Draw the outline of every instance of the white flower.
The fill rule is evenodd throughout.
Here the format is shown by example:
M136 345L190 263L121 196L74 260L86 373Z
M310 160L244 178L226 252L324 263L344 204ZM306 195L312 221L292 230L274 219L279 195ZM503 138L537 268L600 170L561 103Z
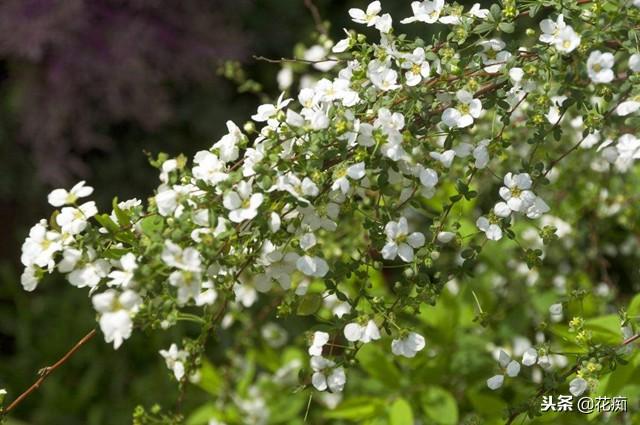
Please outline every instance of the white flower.
M562 53L569 53L579 46L581 39L579 35L575 32L571 26L567 25L564 21L564 17L561 13L555 22L550 19L545 19L540 22L540 27L543 32L539 38L541 42L554 45L556 49Z
M326 261L319 257L313 257L306 255L298 258L296 262L296 267L299 271L308 276L316 277L320 278L325 276L329 272L329 267Z
M391 17L388 13L382 16L378 16L381 11L381 6L380 1L374 1L369 4L366 11L356 8L351 8L348 12L354 22L362 24L365 24L370 27L375 26L380 32L385 33L389 32L391 28Z
M487 385L489 389L494 390L498 389L503 385L504 379L504 375L495 375L487 380Z
M544 214L550 211L549 206L545 203L543 199L537 196L536 195L533 201L527 208L525 213L528 218L535 219L540 218Z
M185 248L184 250L178 245L169 240L166 240L164 246L161 256L162 261L168 266L191 272L199 272L201 269L201 262L200 255L197 249L190 247Z
M502 231L499 225L491 222L486 217L482 216L477 219L476 224L477 227L486 234L487 239L496 241L502 239Z
M365 175L365 162L359 162L359 163L349 166L344 172L339 174L340 176L334 182L331 187L332 190L339 190L346 195L349 191L351 186L348 178L354 180L358 180L362 179Z
M39 267L46 268L50 271L55 267L55 263L53 259L54 255L62 249L61 235L57 232L48 230L46 220L43 219L31 228L28 236L22 246L21 263L27 267L35 265Z
M561 13L555 22L550 19L545 19L540 22L539 26L543 33L540 35L539 40L544 43L551 44L555 43L561 30L567 26L564 21L564 17Z
M500 188L499 193L501 197L505 200L507 205L511 211L520 212L524 212L534 203L536 196L530 189L532 185L531 177L526 173L514 174L510 172L504 176L504 186Z
M198 188L190 183L186 185L176 185L169 187L165 185L161 185L158 189L158 193L155 197L155 201L160 215L165 216L173 215L178 218L182 213L184 209L181 203L197 192Z
M320 331L316 331L314 334L312 343L308 350L309 355L314 356L321 356L323 349L324 345L329 341L329 334L325 332Z
M327 48L321 45L316 44L312 46L304 52L303 57L306 61L312 62L313 68L320 70L318 71L326 72L332 69L338 63L334 60L329 59L325 60L327 56L328 52Z
M482 110L482 105L479 99L474 99L472 94L465 90L460 90L455 94L458 101L456 107L446 108L442 115L442 120L445 125L452 128L462 128L467 127L473 124L475 118L479 117Z
M434 192L434 189L437 184L439 180L438 175L436 171L430 168L425 168L420 166L418 175L420 182L428 192Z
M185 371L185 363L188 357L187 351L183 350L179 350L176 344L171 344L169 350L160 350L159 353L164 359L167 367L172 370L177 381L180 381L184 377Z
M570 386L569 390L572 395L577 397L581 395L587 390L588 386L588 385L587 381L580 377L577 377L570 381Z
M485 139L480 141L473 151L473 156L475 160L475 168L482 169L486 167L490 161L489 152L487 148L491 140Z
M425 78L429 77L430 71L430 67L429 62L425 60L425 50L421 47L417 47L412 53L405 56L405 60L402 64L402 68L407 70L405 74L406 82L407 86L416 86Z
M71 190L67 191L64 189L56 189L51 192L48 196L48 201L52 206L57 207L70 204L74 204L79 198L86 197L92 194L94 189L89 186L85 186L85 181L81 181L73 186Z
M417 352L421 351L425 346L425 340L423 336L414 332L411 332L402 339L394 339L391 344L391 348L394 355L400 355L409 358L413 358Z
M246 308L250 307L254 304L257 299L257 294L256 290L252 287L244 283L240 284L236 283L233 287L233 291L235 296L235 300L241 304Z
M130 290L125 291L119 294L114 290L110 289L102 293L97 294L92 297L92 302L95 310L101 315L99 321L100 326L105 338L105 342L109 343L113 342L114 348L118 349L122 342L130 337L133 327L133 323L131 317L136 313L141 302L140 297L134 292Z
M313 356L310 361L312 369L314 370L312 377L312 385L319 391L324 391L328 388L332 392L336 393L342 391L346 382L346 377L343 367L335 367L335 363L332 361L319 356Z
M283 91L289 89L293 83L294 79L294 76L292 68L288 66L283 66L280 70L277 75L277 81L279 90Z
M212 305L214 304L218 296L217 292L214 287L213 282L209 281L202 282L201 289L204 290L195 297L195 302L197 306Z
M423 246L425 242L425 238L423 234L419 232L414 232L409 234L407 221L405 217L401 217L397 222L392 221L387 223L384 230L387 237L387 242L382 249L381 253L383 258L388 260L392 260L399 256L403 261L408 262L413 261L414 254L414 250Z
M278 112L285 108L293 99L284 99L284 92L279 97L275 105L271 104L264 104L259 106L256 113L251 117L254 121L259 122L264 122L269 120L276 116Z
M368 343L368 342L380 339L381 337L378 327L372 319L371 319L363 326L358 323L354 322L347 324L344 328L344 335L347 340L353 342L359 341L363 343Z
M640 72L640 55L639 53L635 53L630 56L628 63L630 69L634 72Z
M456 235L455 233L447 231L442 231L438 233L436 238L439 242L444 244L448 243L452 241Z
M401 87L397 82L398 75L396 71L390 68L387 64L374 60L369 63L367 69L367 78L379 89L385 91L395 90Z
M532 347L530 347L523 353L522 362L523 365L528 366L530 366L535 365L538 359L538 353L536 349Z
M92 288L96 287L100 282L104 278L108 275L110 267L109 263L103 259L98 259L94 261L77 268L70 273L67 278L70 284L79 288L87 287Z
M483 9L479 8L481 7L479 3L475 3L469 11L468 14L471 16L481 19L486 19L489 15L490 11L487 9Z
M631 114L637 111L640 107L640 99L632 99L620 103L616 108L616 114L620 116L626 116Z
M275 190L288 192L298 200L306 204L310 204L310 201L305 197L316 197L319 193L319 188L310 178L305 177L301 181L297 176L290 172L286 173L288 174L278 176L276 183L268 190L270 192Z
M559 33L555 43L554 44L555 48L560 52L566 54L571 52L579 46L581 41L581 37L575 32L571 26L565 26Z
M478 43L483 47L483 51L480 55L483 63L485 65L484 70L488 73L496 73L503 69L506 63L512 56L510 52L503 50L505 47L505 43L499 39L490 39Z
M495 375L487 380L487 385L491 390L495 390L501 387L503 384L505 376L514 377L518 376L521 368L520 364L516 361L511 359L511 358L507 353L500 349L498 356L498 362L500 366L504 371L504 374Z
M226 192L223 198L223 204L226 209L230 210L229 216L229 220L235 223L239 223L252 219L257 216L258 210L264 199L264 195L260 193L252 193L252 186L250 182L242 181L236 185L236 191L230 191Z
M273 212L272 212L269 217L269 229L274 233L278 232L281 226L281 218L277 213Z
M405 24L414 22L435 23L439 18L444 6L444 0L426 0L424 1L415 1L411 3L411 5L413 16L402 20L401 23Z
M35 290L39 282L39 281L35 273L36 269L30 266L26 266L22 274L20 280L24 290L30 292Z
M202 286L199 273L176 270L169 275L169 283L173 286L177 288L177 301L178 305L184 305L191 299L197 298L200 294Z
M226 172L224 162L214 154L208 151L198 151L194 157L194 166L192 170L193 176L197 179L201 180L213 186L214 186L223 181L227 180L229 176Z
M63 252L63 258L58 264L58 270L62 273L68 273L75 269L78 262L82 256L82 251L72 248L65 248Z
M56 222L61 228L63 232L73 235L81 233L87 226L87 220L97 214L97 209L94 200L81 205L79 208L67 207L62 208L60 213L56 217Z
M614 64L614 55L608 52L603 53L600 51L596 50L591 52L587 61L587 69L590 79L595 83L610 83L614 78L614 73L612 68Z
M312 232L310 232L302 235L299 242L300 248L304 250L305 251L307 251L317 244L317 240L315 236Z
M441 153L435 152L429 152L430 157L438 161L446 168L450 168L454 159L455 159L456 153L452 148Z
M228 134L224 135L220 140L213 145L213 148L218 150L220 158L225 163L237 160L239 156L239 151L238 144L245 140L245 137L240 129L234 122L229 120L226 124L228 130Z

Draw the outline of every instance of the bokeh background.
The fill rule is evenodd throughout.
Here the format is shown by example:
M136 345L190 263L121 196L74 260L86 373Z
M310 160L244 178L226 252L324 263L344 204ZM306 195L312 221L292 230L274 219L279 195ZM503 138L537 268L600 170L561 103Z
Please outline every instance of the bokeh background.
M239 92L238 85L218 74L219 65L227 60L238 60L249 77L262 84L263 93L278 95L276 79L280 66L253 59L254 55L277 58L292 56L296 42L310 42L316 23L303 0L195 0L166 2L158 0L1 0L0 9L0 235L0 387L9 390L8 402L34 382L38 370L56 360L94 325L94 316L86 292L75 289L52 275L33 293L24 292L20 284L20 247L32 223L51 214L45 196L52 188L69 186L83 179L96 189L94 198L105 209L113 198L147 197L158 183L156 171L148 165L146 153L191 154L209 146L224 133L226 119L244 123L262 99L256 93ZM157 352L177 335L137 334L117 352L96 337L13 413L10 424L82 425L130 423L132 410L138 404L149 406L156 401L170 408L176 399L176 387ZM358 1L314 0L322 18L332 22L331 34L338 40L348 20L347 8L366 4ZM386 9L408 11L408 4L387 1ZM185 410L198 403L197 394L187 398Z

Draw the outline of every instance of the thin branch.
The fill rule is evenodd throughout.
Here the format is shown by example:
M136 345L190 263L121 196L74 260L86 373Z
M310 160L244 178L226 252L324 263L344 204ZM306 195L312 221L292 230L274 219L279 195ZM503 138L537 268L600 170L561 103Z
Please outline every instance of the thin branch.
M269 58L262 56L252 55L253 59L270 63L280 64L281 63L294 63L315 64L329 62L337 62L335 63L343 62L343 60L335 58L329 58L318 60L309 60L297 58L283 58L277 59Z
M21 394L6 408L0 411L0 416L4 416L10 412L32 393L38 389L44 382L49 375L68 361L78 350L95 336L97 332L94 328L81 339L61 358L51 366L46 367L37 372L40 376L30 387Z
M317 6L313 2L313 0L304 0L304 5L310 12L312 16L315 23L316 28L322 35L329 36L327 29L322 19Z

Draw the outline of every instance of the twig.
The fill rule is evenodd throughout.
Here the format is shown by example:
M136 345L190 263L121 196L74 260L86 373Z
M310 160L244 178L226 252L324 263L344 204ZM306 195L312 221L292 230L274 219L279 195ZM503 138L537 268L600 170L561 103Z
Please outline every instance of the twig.
M97 333L94 328L81 339L61 358L51 366L46 367L37 372L40 376L30 387L21 394L6 408L0 411L0 416L4 416L10 412L32 393L38 389L44 382L48 376L65 363L84 345L94 337Z
M316 28L322 35L328 36L327 28L324 24L318 9L316 5L314 4L312 0L304 0L304 4L307 9L309 9L315 23Z
M280 64L281 63L294 63L315 64L329 62L337 62L335 63L343 62L343 60L335 58L329 58L318 60L309 60L297 58L283 58L277 59L269 58L262 56L252 55L253 59L270 63Z

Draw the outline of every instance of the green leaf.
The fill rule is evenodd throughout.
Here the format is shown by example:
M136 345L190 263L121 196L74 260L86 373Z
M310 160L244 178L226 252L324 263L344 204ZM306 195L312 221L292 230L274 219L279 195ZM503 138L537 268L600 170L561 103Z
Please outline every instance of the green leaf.
M629 316L636 316L640 315L640 294L637 294L631 301L628 308L627 313L628 311Z
M204 359L200 372L201 378L198 384L199 387L208 393L214 396L219 395L222 389L223 383L223 379L216 369L211 363Z
M335 409L324 413L324 417L328 419L345 419L357 421L361 421L378 415L384 411L385 401L381 399L372 397L366 397L362 396L349 399L343 402Z
M94 216L95 220L109 232L112 233L117 233L120 229L118 225L111 219L109 215L105 214L99 214L101 215L96 215Z
M150 216L141 220L140 227L143 233L147 236L152 239L157 239L161 237L161 233L164 228L164 220L159 216Z
M322 304L322 295L313 293L311 294L306 294L301 298L297 308L297 314L302 316L306 316L311 315L317 312L320 308Z
M207 425L212 418L216 417L216 415L219 411L214 404L210 403L201 406L194 411L187 419L185 425Z
M413 413L410 404L406 400L402 398L397 398L391 406L389 410L389 417L390 425L400 425L413 424L414 422Z
M506 33L513 33L515 28L514 24L511 22L501 22L498 26L500 30Z
M361 368L367 372L371 376L392 388L396 388L400 385L402 377L399 371L386 354L378 347L372 344L365 344L358 352L356 357L360 364Z
M480 34L492 31L495 27L495 24L488 22L483 22L475 27L473 30L473 33L478 34Z
M430 386L421 395L422 408L426 416L436 423L443 425L456 425L458 422L458 408L455 398L446 390L440 387L434 386Z

